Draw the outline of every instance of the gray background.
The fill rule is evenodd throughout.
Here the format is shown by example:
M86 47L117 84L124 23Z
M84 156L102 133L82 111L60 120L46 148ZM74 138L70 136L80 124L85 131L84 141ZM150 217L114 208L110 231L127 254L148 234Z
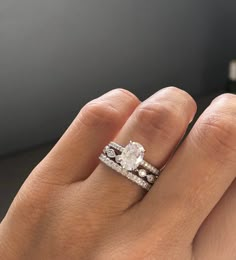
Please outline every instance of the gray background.
M224 87L228 61L235 56L236 48L236 38L234 34L236 22L235 10L236 6L236 1L202 0L198 1L182 0L155 0L148 1L132 0L0 0L0 151L0 155L54 140L61 134L84 103L90 99L112 88L119 87L127 88L135 92L140 98L144 98L161 87L169 85L177 85L187 90L195 96L210 92Z

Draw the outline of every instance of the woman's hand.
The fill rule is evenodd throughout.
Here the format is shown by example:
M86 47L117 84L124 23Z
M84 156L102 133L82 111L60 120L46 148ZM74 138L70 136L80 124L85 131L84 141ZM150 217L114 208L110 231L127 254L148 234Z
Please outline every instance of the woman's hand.
M226 94L216 98L199 119L181 145L176 149L196 111L196 104L185 91L172 87L161 90L142 103L130 92L120 89L112 91L89 103L84 107L61 139L47 156L32 172L17 195L0 227L0 251L1 259L8 260L86 259L105 260L135 260L139 259L178 260L199 260L236 259L236 185L234 181L236 174L236 99L234 95ZM162 168L167 163L159 178L148 193L126 178L99 162L98 158L104 147L113 139L121 145L126 145L131 140L141 143L146 149L145 159L158 168Z

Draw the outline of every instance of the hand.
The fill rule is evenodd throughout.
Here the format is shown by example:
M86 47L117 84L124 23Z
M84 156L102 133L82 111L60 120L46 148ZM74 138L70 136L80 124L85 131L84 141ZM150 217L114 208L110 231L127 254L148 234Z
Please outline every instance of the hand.
M196 111L196 104L185 91L172 87L161 90L142 103L132 93L120 89L112 91L86 105L60 140L45 158L32 172L20 190L0 226L0 251L1 259L8 260L86 259L105 260L135 260L139 259L178 260L199 260L236 259L236 185L234 181L236 174L236 96L228 94L218 97L201 116L181 145L176 149ZM126 145L131 140L141 143L146 149L145 159L158 168L162 168L167 163L159 178L148 193L131 181L99 162L98 158L104 147L113 139L121 145Z

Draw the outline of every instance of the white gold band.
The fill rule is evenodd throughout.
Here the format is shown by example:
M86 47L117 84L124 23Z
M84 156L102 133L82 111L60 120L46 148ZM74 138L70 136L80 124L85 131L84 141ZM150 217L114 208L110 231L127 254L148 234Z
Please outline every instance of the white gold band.
M144 160L144 156L145 150L143 146L139 143L130 141L127 146L123 147L114 142L110 142L104 149L102 154L100 155L99 159L106 165L137 184L143 188L149 190L158 178L160 174L159 170Z
M149 191L152 185L150 184L146 181L136 175L131 172L128 171L124 169L117 163L116 163L111 159L106 156L107 155L101 154L99 158L100 160L101 161L106 165L130 180L140 186L144 189L148 191Z

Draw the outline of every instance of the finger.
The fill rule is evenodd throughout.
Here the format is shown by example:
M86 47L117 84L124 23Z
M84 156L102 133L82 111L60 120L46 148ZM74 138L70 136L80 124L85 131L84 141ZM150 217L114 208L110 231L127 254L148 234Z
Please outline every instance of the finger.
M202 223L230 185L234 179L236 174L235 170L236 164L236 126L235 122L236 112L236 97L233 95L223 95L212 103L210 107L206 110L195 125L190 133L173 157L161 175L159 181L147 195L142 202L141 210L148 213L152 212L153 224L157 229L161 227L164 233L172 230L176 239L180 237L185 241L191 241Z
M85 105L71 125L59 141L47 156L36 168L34 172L36 176L43 178L46 182L61 183L70 183L87 178L97 165L98 163L98 157L101 151L106 144L110 140L116 135L127 119L132 113L135 108L140 102L134 95L127 91L122 89L118 89L111 91Z
M200 228L194 240L193 246L194 256L198 259L206 260L211 259L225 259L232 260L236 259L236 195L236 180L235 180L223 197L212 211Z
M145 160L157 167L162 167L179 142L181 138L184 134L189 123L192 119L196 110L196 105L192 98L185 92L179 89L173 87L169 87L158 92L141 104L135 111L126 123L115 139L118 144L125 146L131 140L141 143L146 148ZM101 163L87 181L89 189L98 191L95 194L98 199L101 196L105 197L112 204L123 209L129 206L140 199L144 195L144 191L141 187L102 164Z

